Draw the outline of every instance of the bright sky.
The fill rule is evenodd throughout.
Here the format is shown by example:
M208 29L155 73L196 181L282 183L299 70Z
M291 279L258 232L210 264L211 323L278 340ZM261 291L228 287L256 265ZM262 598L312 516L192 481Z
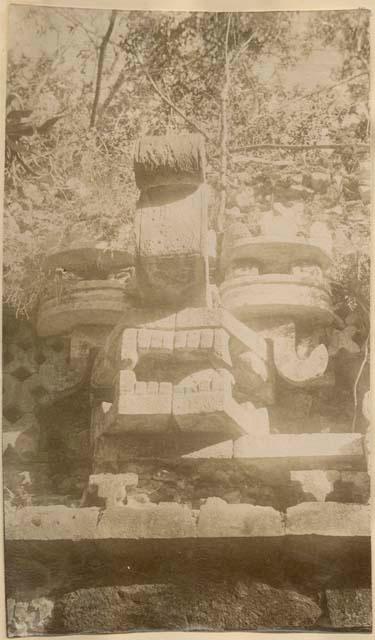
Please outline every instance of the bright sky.
M78 20L84 22L83 18L90 13L87 23L88 32L91 28L99 33L104 33L108 22L108 11L92 11L61 9L72 18L72 29L69 33L66 28L68 22L58 13L60 9L39 8L37 20L37 33L35 29L35 22L24 18L30 7L11 5L9 15L9 21L8 44L14 58L21 58L22 54L31 58L38 58L42 52L53 56L63 32L64 38L63 44L65 49L64 58L67 69L75 64L76 53L79 48L92 46L87 34L81 29L74 27L74 22ZM328 49L314 51L309 58L299 63L292 69L279 71L287 90L298 84L307 91L312 90L318 85L330 84L332 71L341 61L341 55L334 49ZM275 61L269 58L254 67L255 73L265 80L271 77L275 70ZM306 28L310 13L301 11L294 15L294 30L301 35ZM52 17L48 26L47 15ZM93 72L95 68L95 58L93 57Z

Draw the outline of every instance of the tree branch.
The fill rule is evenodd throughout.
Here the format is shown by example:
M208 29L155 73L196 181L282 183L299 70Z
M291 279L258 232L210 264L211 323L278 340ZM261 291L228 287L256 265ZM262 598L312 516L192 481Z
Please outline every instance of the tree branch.
M112 10L108 27L107 31L104 36L101 43L99 51L99 55L97 71L96 84L94 99L91 113L90 122L90 128L94 127L95 123L96 115L100 94L103 67L105 54L108 43L113 30L117 13L117 10Z
M224 81L221 96L221 122L220 141L221 157L220 180L220 201L217 222L217 229L220 233L223 229L226 203L227 193L227 158L228 150L227 146L228 140L228 132L227 111L228 97L230 82L230 62L228 52L228 48L229 36L232 14L229 12L227 23L224 47L225 60L224 75Z
M303 95L302 96L298 96L287 101L275 110L275 112L279 112L293 104L302 100L310 98L325 92L330 91L335 88L350 82L362 76L369 75L368 70L354 75L344 79L332 85L327 86Z
M116 80L112 86L106 98L101 106L98 111L98 120L101 119L105 111L109 106L118 90L121 88L126 79L125 69L123 68L120 72Z
M208 140L209 136L205 130L204 130L180 110L160 89L155 82L142 62L137 51L134 51L136 57L138 62L142 69L147 79L155 91L162 100L167 104L191 126L204 136L204 138Z

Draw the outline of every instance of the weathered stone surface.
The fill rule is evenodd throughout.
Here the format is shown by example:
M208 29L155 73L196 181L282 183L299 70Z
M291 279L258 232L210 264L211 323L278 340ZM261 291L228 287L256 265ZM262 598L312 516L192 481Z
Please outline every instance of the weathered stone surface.
M87 489L83 499L83 506L90 506L85 503L90 503L96 497L103 500L106 508L112 508L125 505L127 498L127 488L137 486L138 482L138 477L136 473L118 474L107 474L103 473L90 475Z
M193 511L186 506L174 503L165 503L156 504L145 503L140 507L125 506L105 510L98 524L97 533L97 538L126 538L131 539L154 538L178 538L185 537L190 538L196 536L195 520Z
M144 430L153 431L163 431L167 429L172 412L172 404L173 388L170 382L137 382L133 371L123 370L119 373L116 386L114 403L110 408L107 403L102 403L101 416L99 412L95 427L95 436L97 437L105 432Z
M83 628L89 632L124 632L132 630L162 629L186 631L201 630L210 631L288 628L290 627L309 628L317 621L321 613L319 605L311 598L298 592L285 589L277 589L266 584L253 582L248 580L211 582L204 580L197 582L183 582L175 584L134 585L85 589L67 594L56 603L55 632L66 633L80 632Z
M179 306L185 303L206 305L208 293L208 256L207 233L207 206L205 184L196 190L183 197L178 193L174 199L169 200L169 193L166 200L152 202L149 197L147 202L140 204L137 213L137 237L139 260L137 271L137 278L145 306L157 304Z
M147 206L143 206L138 209L138 250L141 261L148 257L159 257L177 255L189 255L198 254L207 255L207 250L206 210L207 206L205 184L183 198L177 197L174 201L153 206L151 200Z
M54 601L43 597L23 602L12 598L8 598L7 603L7 630L8 636L13 637L36 635L48 633L53 616Z
M58 540L69 539L73 540L84 539L91 539L95 538L99 510L96 508L76 509L58 505L43 507L27 507L13 510L7 514L5 521L5 538L15 540Z
M284 526L280 512L276 511L271 507L266 507L243 504L228 504L223 500L219 498L209 498L200 510L198 522L198 537L236 537L240 536L255 537L282 536L285 532Z
M195 328L172 330L151 328L125 329L121 337L120 367L134 369L142 357L148 356L154 358L172 357L180 361L194 360L198 361L211 360L215 363L232 365L229 349L229 335L224 329L216 327L214 328Z
M326 347L322 344L314 348L308 356L302 359L296 354L296 332L294 323L280 325L274 332L273 339L273 354L275 366L279 375L288 382L293 384L303 384L310 380L319 378L324 375L328 365L328 353Z
M14 345L16 347L10 351L13 351L11 360L4 365L4 373L10 374L19 381L22 382L38 371L38 364L35 360L34 355L32 352L21 349Z
M245 212L250 210L254 202L254 190L251 186L247 188L242 190L235 195L235 201L240 210L245 211Z
M324 502L327 496L332 492L335 482L340 479L340 473L336 471L308 470L301 471L291 471L291 481L301 482L301 487L304 492L311 495L319 502Z
M236 436L247 433L268 433L269 427L267 410L258 410L246 403L241 405L232 398L232 385L231 374L225 370L208 370L199 372L199 375L191 376L174 387L172 411L175 419L181 430L196 431L220 431L229 435ZM194 388L194 378L197 378L197 386ZM208 377L201 377L208 372Z
M69 228L59 243L46 255L46 268L51 270L61 268L78 275L89 277L104 275L121 270L134 264L135 256L135 240L132 225L123 225L118 228L116 237L110 241L95 237L88 229L85 223L80 222Z
M29 458L37 456L39 447L40 437L40 426L34 415L35 414L24 414L13 426L12 431L3 431L2 435L3 441L3 450L4 452L9 448L13 450L16 454L22 458Z
M234 440L233 457L246 459L250 461L273 460L275 464L283 461L295 468L326 468L331 469L337 465L355 464L365 464L362 445L363 439L362 434L316 433L312 434L277 434L263 435L258 438L251 436L244 436Z
M188 454L184 454L183 458L200 458L231 459L233 456L233 440L228 440L223 442L203 448Z
M368 472L350 471L342 471L340 475L341 486L343 487L343 493L345 493L351 497L351 499L346 501L359 502L365 504L369 502L370 498L370 476Z
M329 186L331 181L330 175L328 173L318 172L313 172L311 175L311 186L314 191L321 193L325 193Z
M371 186L368 184L363 184L359 186L359 191L361 199L364 204L370 204L371 202Z
M329 291L323 283L319 280L307 282L306 278L288 274L281 274L275 273L256 276L240 276L226 280L220 287L220 293L223 306L237 317L243 320L256 316L293 318L312 321L325 325L331 324L334 318Z
M346 536L370 536L370 509L369 505L347 504L328 502L323 503L313 502L306 502L287 509L286 526L286 535L310 535L335 536L339 537Z
M37 323L37 331L40 336L65 335L70 333L74 327L81 325L115 325L131 305L127 302L124 285L116 280L109 281L90 280L80 282L73 286L69 294L64 294L59 298L55 298L45 301L40 308Z
M94 434L96 438L107 432L146 431L165 431L169 429L172 415L181 431L190 431L217 432L234 436L249 433L268 433L269 429L268 415L266 409L256 409L248 403L241 405L232 398L232 375L225 369L208 369L183 379L177 386L167 382L148 382L136 381L134 372L127 370L120 371L116 387L114 403L111 407L108 403L103 403L96 413L94 420Z
M135 150L134 165L136 184L141 191L155 187L175 185L199 185L204 181L205 163L204 143L202 137L196 133L187 135L147 136L141 138L138 142Z
M332 626L339 629L347 629L347 628L368 630L372 630L372 601L370 589L328 589L326 592L327 605L330 619Z
M252 261L264 270L275 273L287 273L291 266L297 263L306 262L318 265L324 270L331 265L331 257L319 244L300 237L288 240L275 235L252 237L246 226L237 224L235 233L232 225L225 234L222 257L222 266L224 270L231 262L245 259Z
M90 353L93 349L97 350L104 345L109 330L107 327L89 326L84 327L78 326L73 329L70 340L70 366L86 372Z
M341 330L335 329L332 331L328 348L328 355L336 355L342 348L346 351L351 354L356 354L360 352L360 348L358 344L353 340L353 336L357 333L357 329L354 325L350 325Z

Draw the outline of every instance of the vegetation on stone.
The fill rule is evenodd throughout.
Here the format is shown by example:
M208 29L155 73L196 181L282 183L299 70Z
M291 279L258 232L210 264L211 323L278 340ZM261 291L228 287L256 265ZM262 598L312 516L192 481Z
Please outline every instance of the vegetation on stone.
M293 13L234 13L85 12L80 10L13 7L10 13L7 137L9 144L5 180L4 300L16 313L32 316L47 285L43 268L46 252L72 225L79 223L91 234L110 240L115 237L120 224L132 222L137 198L132 158L135 139L145 135L196 133L205 138L208 161L209 206L211 227L220 230L233 205L252 232L257 230L260 214L277 201L302 203L304 222L325 221L334 233L334 289L337 311L344 315L353 308L360 311L363 325L368 325L369 263L369 131L368 88L369 58L368 11ZM330 73L318 78L313 90L306 90L300 76L318 48L332 63ZM18 30L22 38L13 37Z

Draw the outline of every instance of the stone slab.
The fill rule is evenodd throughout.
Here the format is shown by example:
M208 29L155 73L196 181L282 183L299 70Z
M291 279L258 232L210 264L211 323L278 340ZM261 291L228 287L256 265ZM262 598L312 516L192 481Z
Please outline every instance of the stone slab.
M131 507L127 506L109 509L105 510L99 522L96 537L105 539L114 538L144 539L149 538L179 538L184 537L189 538L197 536L193 511L186 506L174 503L160 503L156 505L149 503L145 505L140 503L138 507Z
M88 280L74 285L69 292L58 298L49 299L42 303L39 312L37 322L37 331L40 336L67 335L78 325L115 325L132 305L126 299L125 288L120 282L113 280L109 281L103 280Z
M295 239L289 241L276 236L265 236L253 237L249 236L236 239L235 242L225 243L225 247L222 257L222 265L224 268L233 260L238 260L243 259L252 260L259 264L274 267L276 273L284 272L295 263L305 262L314 263L325 269L329 268L331 261L331 257L318 243L314 243L301 238Z
M336 464L364 465L363 436L357 433L314 433L310 434L272 434L258 438L244 436L234 441L234 458L239 458L251 460L263 460L284 461L302 468L335 468Z
M96 537L96 528L98 519L99 509L95 508L80 509L57 505L52 506L40 507L26 507L12 510L7 512L5 519L5 538L15 540L41 540L45 541L70 539L74 540L93 539Z
M286 534L294 536L309 535L314 535L340 537L370 537L370 506L368 505L337 503L333 502L306 502L287 509L286 516Z
M307 320L325 325L331 324L336 319L332 308L330 295L326 288L321 283L313 281L309 282L304 279L294 275L288 275L279 274L270 276L266 275L256 276L239 276L225 281L220 288L220 293L223 306L239 319L245 319L257 316L295 318Z
M285 528L281 513L271 507L257 506L245 504L228 504L223 500L219 498L208 498L205 504L201 507L198 522L198 537L239 537L237 536L256 537L283 536L285 532Z

